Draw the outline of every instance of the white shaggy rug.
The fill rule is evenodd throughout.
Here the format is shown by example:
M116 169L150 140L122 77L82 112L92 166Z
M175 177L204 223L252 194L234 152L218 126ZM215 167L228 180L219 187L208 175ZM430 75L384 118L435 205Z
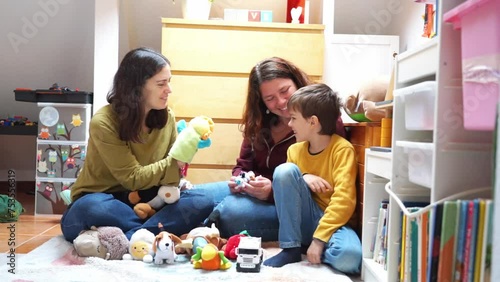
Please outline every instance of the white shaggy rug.
M339 273L324 265L312 266L305 260L278 268L262 267L260 273L241 273L236 271L235 261L229 270L207 271L194 268L186 256L180 255L175 263L170 265L157 265L144 263L140 261L109 261L97 258L82 258L77 256L72 245L64 240L62 236L57 236L47 242L26 255L16 255L15 264L9 265L10 260L5 252L0 258L0 281L21 281L25 282L32 281L104 281L108 282L117 281L236 281L253 281L257 282L270 281L333 281L337 282L352 281L349 277ZM264 248L264 259L277 253L279 248ZM14 267L15 275L8 272Z

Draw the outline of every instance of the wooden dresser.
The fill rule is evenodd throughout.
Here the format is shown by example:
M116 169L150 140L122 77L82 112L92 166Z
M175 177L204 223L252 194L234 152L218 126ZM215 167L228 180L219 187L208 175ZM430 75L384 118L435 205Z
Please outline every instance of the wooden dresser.
M162 53L171 61L173 94L169 97L169 104L178 119L190 120L197 115L205 115L213 118L215 125L211 147L199 150L188 170L188 179L195 184L215 181L228 180L239 153L242 137L239 127L247 92L249 72L256 63L268 57L277 56L290 60L307 73L316 81L321 81L323 73L324 47L323 25L249 22L232 22L212 20L191 20L162 18Z
M359 232L361 229L362 223L363 205L364 183L365 150L366 148L370 148L372 146L380 146L381 136L381 122L363 122L359 123L344 123L347 131L347 138L353 145L356 152L358 167L357 192L357 203L358 227Z

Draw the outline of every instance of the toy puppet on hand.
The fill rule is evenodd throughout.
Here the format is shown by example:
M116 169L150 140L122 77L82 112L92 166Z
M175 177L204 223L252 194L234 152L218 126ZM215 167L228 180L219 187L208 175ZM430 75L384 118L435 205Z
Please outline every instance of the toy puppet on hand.
M204 116L197 116L190 121L188 126L184 120L180 120L177 124L177 129L178 135L173 145L168 154L178 161L185 164L181 169L182 177L186 177L187 166L192 160L198 149L210 147L211 143L210 137L214 128L214 123L211 118ZM129 193L128 198L129 202L134 205L134 212L142 219L150 217L165 205L175 203L180 197L180 191L184 189L189 189L190 183L182 178L178 186L161 186L158 191L158 195L148 202L142 202L139 190Z
M209 147L211 143L209 138L214 129L214 123L212 119L205 116L197 116L192 119L187 126L184 120L180 120L177 125L177 129L179 133L175 142L169 152L169 155L178 161L189 164L192 160L199 148Z

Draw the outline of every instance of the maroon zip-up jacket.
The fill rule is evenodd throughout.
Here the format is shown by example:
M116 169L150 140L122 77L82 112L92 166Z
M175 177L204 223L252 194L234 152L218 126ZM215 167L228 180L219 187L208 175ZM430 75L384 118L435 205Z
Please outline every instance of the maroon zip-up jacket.
M242 171L246 172L253 171L256 176L261 175L271 180L272 181L275 168L279 165L286 162L287 158L287 151L288 147L296 142L296 139L291 130L283 139L276 143L270 138L264 140L264 144L254 144L255 142L246 138L243 140L240 151L240 155L237 159L236 165L232 171L232 176L238 176ZM339 116L336 126L336 133L345 138L346 134L342 120ZM272 192L268 202L274 202Z

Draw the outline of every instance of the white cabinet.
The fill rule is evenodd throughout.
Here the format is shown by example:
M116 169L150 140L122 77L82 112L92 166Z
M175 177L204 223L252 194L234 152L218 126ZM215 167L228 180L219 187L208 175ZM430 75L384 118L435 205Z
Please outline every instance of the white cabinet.
M61 191L71 188L83 166L86 153L86 146L88 138L88 131L91 115L92 103L54 103L50 102L44 103L37 103L40 110L37 141L35 214L62 214L66 207L60 195ZM59 94L62 95L72 95L70 94Z
M398 55L396 62L393 121L393 143L390 174L383 177L390 179L392 192L403 201L426 201L433 203L455 194L479 188L492 186L493 142L492 132L469 131L464 129L462 107L460 33L452 28L450 24L442 23L442 14L463 2L459 0L438 1L438 36L418 47ZM389 199L389 214L387 260L386 270L378 266L370 259L369 246L374 229L368 222L372 218L378 216L378 207L382 198L389 198L388 194L374 175L382 176L382 172L369 168L373 166L381 170L373 152L367 153L365 176L365 202L363 225L363 278L368 281L398 281L398 275L401 229L401 210L393 198ZM403 93L410 88L428 81L435 81L434 106L432 126L416 130L410 126L407 119L422 119L428 116L410 115L406 112L416 105L405 100ZM475 194L468 198L474 198L488 195L488 190L485 195ZM375 269L382 272L371 271Z

